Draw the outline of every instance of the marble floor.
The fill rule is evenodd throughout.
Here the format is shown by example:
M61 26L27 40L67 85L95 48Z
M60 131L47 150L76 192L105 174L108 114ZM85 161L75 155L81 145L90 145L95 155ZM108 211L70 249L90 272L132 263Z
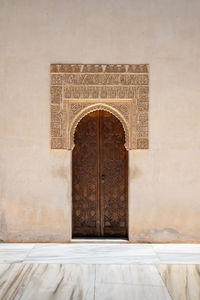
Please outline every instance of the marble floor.
M0 244L0 299L5 300L20 299L29 300L69 299L122 300L136 299L137 300L166 300L170 299L177 300L200 300L200 245L196 244L133 244L112 242L114 243L81 243L59 244Z

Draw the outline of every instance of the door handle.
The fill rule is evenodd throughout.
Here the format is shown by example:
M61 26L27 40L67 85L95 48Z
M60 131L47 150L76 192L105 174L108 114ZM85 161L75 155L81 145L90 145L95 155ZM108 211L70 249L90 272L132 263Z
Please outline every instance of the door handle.
M105 179L105 175L103 173L101 176L101 182L104 183Z

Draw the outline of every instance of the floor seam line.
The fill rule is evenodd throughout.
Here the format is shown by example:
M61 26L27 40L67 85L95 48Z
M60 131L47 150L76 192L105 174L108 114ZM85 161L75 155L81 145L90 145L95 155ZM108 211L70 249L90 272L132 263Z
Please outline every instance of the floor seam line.
M160 277L164 285L164 287L165 287L168 294L171 300L173 300L173 299L170 292L163 279L157 267L157 265L155 265L155 267L159 277Z
M21 261L24 261L27 257L28 259L28 257L33 249L37 246L36 245L35 243L32 248L28 251L27 252L27 253L23 260Z
M96 288L96 264L93 266L95 266L95 270L94 279L94 298L93 296L94 300L95 300L96 296L95 298Z

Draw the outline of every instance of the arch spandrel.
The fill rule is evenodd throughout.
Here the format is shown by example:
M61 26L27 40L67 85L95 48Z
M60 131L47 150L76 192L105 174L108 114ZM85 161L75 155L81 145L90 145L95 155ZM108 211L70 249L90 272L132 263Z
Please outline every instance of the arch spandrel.
M74 136L76 128L81 120L82 119L88 114L95 111L99 110L103 110L108 112L114 115L121 123L123 127L125 134L125 146L128 151L130 148L130 136L129 127L125 119L121 113L115 108L109 105L102 103L96 103L98 104L93 104L81 110L74 118L71 123L70 129L69 131L68 150L73 150L74 146Z

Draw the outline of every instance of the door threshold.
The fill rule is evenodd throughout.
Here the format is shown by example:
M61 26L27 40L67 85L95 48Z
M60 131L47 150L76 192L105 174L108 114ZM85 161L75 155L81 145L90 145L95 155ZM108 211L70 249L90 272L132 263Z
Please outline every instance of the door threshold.
M122 244L129 243L129 240L127 239L115 238L117 239L113 238L72 238L70 242L73 243L92 243L96 244L95 243L99 244L100 243L105 244L103 243L108 244L120 244L118 243Z

